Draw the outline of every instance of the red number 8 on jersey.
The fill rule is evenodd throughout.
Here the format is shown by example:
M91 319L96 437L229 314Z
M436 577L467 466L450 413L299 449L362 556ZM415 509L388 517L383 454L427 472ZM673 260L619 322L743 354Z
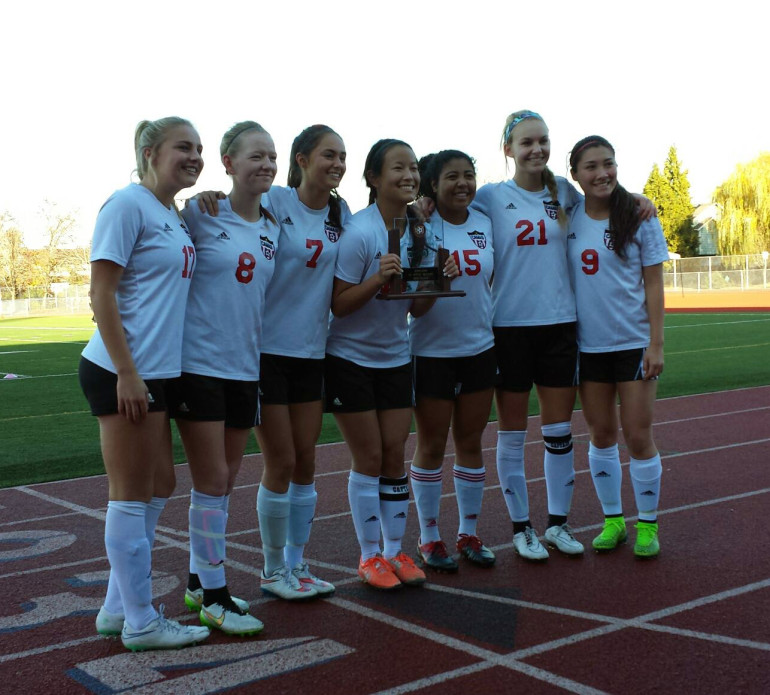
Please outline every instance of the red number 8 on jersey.
M248 252L242 252L239 257L239 264L236 269L235 274L238 283L249 284L253 278L254 269L256 264L255 256Z

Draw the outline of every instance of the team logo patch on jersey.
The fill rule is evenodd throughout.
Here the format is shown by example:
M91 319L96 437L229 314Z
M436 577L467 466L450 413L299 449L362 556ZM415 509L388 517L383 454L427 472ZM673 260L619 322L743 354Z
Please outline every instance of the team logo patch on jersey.
M558 220L558 213L560 205L558 201L544 201L544 206L546 213L548 217L554 220Z
M615 241L612 232L609 230L605 230L603 239L606 248L611 251L614 251L615 247Z
M263 254L268 261L272 260L274 256L275 251L275 247L274 243L266 236L260 235L261 249Z
M324 232L330 242L335 243L339 240L340 234L340 228L333 225L326 221L324 225Z
M468 232L468 236L479 249L485 249L487 244L486 238L484 234L476 230L472 231L473 232Z

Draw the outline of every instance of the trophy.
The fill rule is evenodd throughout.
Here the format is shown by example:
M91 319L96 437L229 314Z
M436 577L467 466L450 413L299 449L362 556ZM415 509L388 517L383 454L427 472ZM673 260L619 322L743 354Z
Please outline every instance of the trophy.
M449 256L449 251L440 246L435 252L434 260L426 265L419 265L402 268L401 274L391 276L390 281L381 288L380 292L376 295L378 299L388 300L409 299L428 297L432 298L445 297L462 297L466 295L465 290L451 290L451 280L443 274L444 265ZM394 220L394 226L388 230L388 253L401 256L401 234L399 230L398 220ZM417 224L414 230L414 236L425 235L425 226ZM406 220L407 230L409 229L408 220Z

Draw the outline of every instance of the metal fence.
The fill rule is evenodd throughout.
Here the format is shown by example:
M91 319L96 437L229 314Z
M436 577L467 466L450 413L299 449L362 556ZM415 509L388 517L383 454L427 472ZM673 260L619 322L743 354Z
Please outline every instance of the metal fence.
M664 288L669 289L681 289L695 291L724 290L745 290L768 289L768 252L758 254L723 256L714 256L674 259L664 263Z
M0 288L0 318L23 317L47 315L86 314L91 312L89 297L89 285L71 285L63 283L53 285L51 292L47 294L45 288L29 288L25 297L13 299L7 298L14 295L6 288Z

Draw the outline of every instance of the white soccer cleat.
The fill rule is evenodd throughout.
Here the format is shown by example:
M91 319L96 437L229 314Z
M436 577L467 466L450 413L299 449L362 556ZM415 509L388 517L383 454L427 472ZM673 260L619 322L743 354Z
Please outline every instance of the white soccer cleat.
M548 559L549 553L539 540L536 532L531 526L527 526L524 531L514 534L513 540L513 544L515 552L524 558L533 561L544 561Z
M247 613L242 614L224 607L218 603L207 606L203 606L199 612L201 624L211 628L220 630L226 634L242 636L257 634L263 630L264 624L257 618Z
M125 617L123 614L114 614L107 611L103 605L96 617L95 622L97 633L106 636L116 636L122 633Z
M260 582L263 593L269 594L290 601L306 600L314 597L318 595L316 589L301 583L299 579L285 566L273 572L270 576L266 576L263 568Z
M303 586L307 586L313 588L320 597L331 596L335 591L335 586L331 583L321 579L312 574L309 569L308 563L301 563L292 570L292 574L296 577Z
M556 525L548 528L545 533L544 537L547 543L567 555L578 555L583 554L584 550L583 544L576 540L569 526L566 523L561 525Z
M192 645L204 640L210 635L209 627L203 627L182 625L174 620L164 618L164 606L160 605L158 617L143 629L136 630L130 626L128 622L124 621L121 637L123 645L131 651L141 651L159 649L174 649Z

